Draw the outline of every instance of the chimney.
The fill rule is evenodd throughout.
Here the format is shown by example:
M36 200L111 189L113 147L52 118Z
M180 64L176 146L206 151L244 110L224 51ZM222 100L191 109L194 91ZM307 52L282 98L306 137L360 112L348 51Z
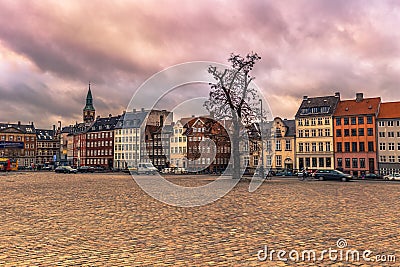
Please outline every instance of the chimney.
M112 116L112 114L109 114L109 118L113 117Z
M31 123L32 128L34 125L33 120Z
M123 109L123 115L127 114L126 113L125 109L124 111Z
M54 124L53 127L53 134L55 135L56 126Z
M335 97L339 98L340 101L340 92L336 92L335 95Z
M164 120L164 116L162 114L160 117L160 126L163 127Z
M356 93L356 102L361 102L363 99L363 93Z
M194 116L196 115L191 115L192 118L196 117Z
M136 109L133 109L132 112L135 113L136 113Z
M21 122L19 120L18 122L18 127L22 126L21 125Z
M308 96L303 96L303 100L307 100L308 98Z
M142 112L146 111L145 110L142 106L141 111Z

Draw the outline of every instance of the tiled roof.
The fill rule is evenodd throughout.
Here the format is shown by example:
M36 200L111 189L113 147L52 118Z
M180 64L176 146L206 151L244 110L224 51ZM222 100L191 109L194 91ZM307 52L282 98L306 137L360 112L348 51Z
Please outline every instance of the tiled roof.
M141 111L137 112L127 112L121 116L114 129L131 128L140 128L142 124L145 120L149 112L147 111Z
M19 130L26 134L29 134L36 133L36 130L33 124L24 125L22 124L16 124L4 123L0 123L0 132L1 132L9 128L14 128Z
M400 118L400 102L388 102L386 103L381 103L378 118L381 119L391 119Z
M365 98L361 101L351 100L340 101L338 105L334 114L334 116L346 116L368 114L376 114L378 111L381 100L380 96L375 98Z
M321 97L314 97L310 98L308 97L304 99L303 100L295 116L297 119L297 117L320 116L332 115L333 114L340 99L338 96L325 96Z
M42 140L51 141L55 139L55 134L53 130L41 129L36 129L37 140L39 141Z
M296 136L295 120L284 120L286 119L282 120L285 125L287 128L286 136L288 137L291 136L291 137Z
M97 118L94 123L87 131L88 132L93 132L102 131L113 130L119 120L120 120L121 116L121 115L113 117L111 116L103 118Z

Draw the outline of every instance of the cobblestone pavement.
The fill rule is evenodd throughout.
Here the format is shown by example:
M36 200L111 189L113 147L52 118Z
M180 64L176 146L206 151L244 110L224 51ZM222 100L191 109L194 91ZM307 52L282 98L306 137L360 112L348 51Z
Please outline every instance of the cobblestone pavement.
M400 183L392 182L301 182L295 179L284 179L267 181L253 193L248 192L248 182L241 182L225 197L209 205L192 208L173 207L159 202L146 195L128 174L84 174L20 173L0 176L0 266L199 266L373 266L399 266L400 258ZM346 239L348 246L344 249L371 250L376 255L395 255L397 262L391 263L356 261L333 261L328 258L314 262L306 261L278 261L276 254L272 260L259 261L256 254L266 246L271 250L313 250L337 249L336 241L340 238ZM180 176L170 179L185 186L197 186L209 182L212 178L203 176L191 177Z

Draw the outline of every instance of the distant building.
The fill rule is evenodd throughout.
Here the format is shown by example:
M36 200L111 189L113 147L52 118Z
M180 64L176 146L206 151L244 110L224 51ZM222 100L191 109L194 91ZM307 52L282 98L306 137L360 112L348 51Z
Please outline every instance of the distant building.
M295 137L296 133L295 128L295 120L283 120L277 116L273 122L271 129L271 142L266 148L267 150L269 145L273 152L273 159L271 159L271 168L276 171L292 171L296 168L295 149L296 151Z
M146 148L147 154L154 167L155 167L161 171L163 168L170 167L170 138L173 129L172 125L168 125L162 126L164 125L157 126L151 125L147 125L145 129L145 136Z
M170 139L170 157L171 167L176 167L187 168L188 164L187 155L187 136L183 134L185 133L187 124L192 118L182 118L176 122L173 126L172 133Z
M344 171L356 176L360 176L368 172L373 173L378 170L377 159L377 147L376 142L377 138L376 131L376 121L378 114L381 101L380 97L370 98L364 98L363 93L356 93L356 99L340 101L334 115L334 131L336 168Z
M295 117L296 125L296 165L300 170L304 168L311 170L324 169L334 169L334 154L333 145L334 141L333 136L333 115L340 100L340 94L336 92L335 96L310 97L304 96L300 107L297 112Z
M86 104L83 110L83 122L88 123L90 123L94 121L95 119L95 109L93 105L93 99L90 86L90 82L89 85L87 96L86 99Z
M19 122L16 124L4 123L0 123L0 157L10 158L18 160L19 166L23 166L28 167L36 163L36 130L32 122L31 124L25 125Z
M37 143L36 163L38 166L49 165L56 165L57 157L59 157L60 151L60 144L58 136L54 125L52 130L44 129L36 129Z
M102 118L98 117L93 124L85 131L86 137L86 152L84 165L89 166L100 166L106 169L112 169L114 165L114 157L113 153L114 149L114 129L121 116L114 116L114 117L110 114L107 118Z
M123 169L129 167L137 167L140 162L151 162L147 151L145 138L146 126L151 126L170 125L173 120L173 113L165 110L146 110L142 108L141 110L132 110L123 114L115 127L114 134L114 168L119 169Z
M229 135L222 122L220 122L208 117L197 117L192 119L184 126L187 131L183 134L187 136L187 153L188 165L187 167L189 171L210 173L213 172L223 172L228 166L230 162L231 152L231 145Z
M378 118L378 143L377 147L378 151L378 165L380 174L384 175L389 174L396 173L400 173L400 102L390 102L388 103L381 103Z

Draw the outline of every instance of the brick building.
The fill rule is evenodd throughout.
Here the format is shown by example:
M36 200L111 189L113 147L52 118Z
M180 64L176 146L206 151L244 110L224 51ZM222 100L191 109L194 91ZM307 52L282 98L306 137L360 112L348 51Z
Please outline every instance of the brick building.
M380 174L384 175L389 174L396 173L400 173L400 102L390 102L388 103L381 103L378 118L378 143L377 147L378 151L378 165Z
M380 97L370 98L364 98L362 93L356 93L356 99L340 101L334 115L334 129L335 151L335 167L356 176L360 176L366 173L374 173L378 170L377 159L377 147L376 122L381 101Z
M22 124L19 122L16 124L4 123L0 123L0 157L10 158L18 160L19 166L29 167L36 162L36 130L33 123L26 125Z
M185 126L186 130L184 134L187 136L187 148L188 170L194 172L204 172L208 173L215 172L223 172L227 167L230 162L231 152L231 145L229 135L226 129L222 123L208 117L198 117L190 120Z
M46 165L56 165L56 161L60 154L60 144L58 136L54 125L52 130L44 129L36 129L37 142L36 163L38 167Z
M102 118L98 117L91 127L90 127L85 131L86 137L86 150L85 161L82 165L91 166L100 166L106 169L112 169L114 164L114 156L113 152L114 148L114 129L117 123L121 116L114 116L114 118L111 114L106 118Z

